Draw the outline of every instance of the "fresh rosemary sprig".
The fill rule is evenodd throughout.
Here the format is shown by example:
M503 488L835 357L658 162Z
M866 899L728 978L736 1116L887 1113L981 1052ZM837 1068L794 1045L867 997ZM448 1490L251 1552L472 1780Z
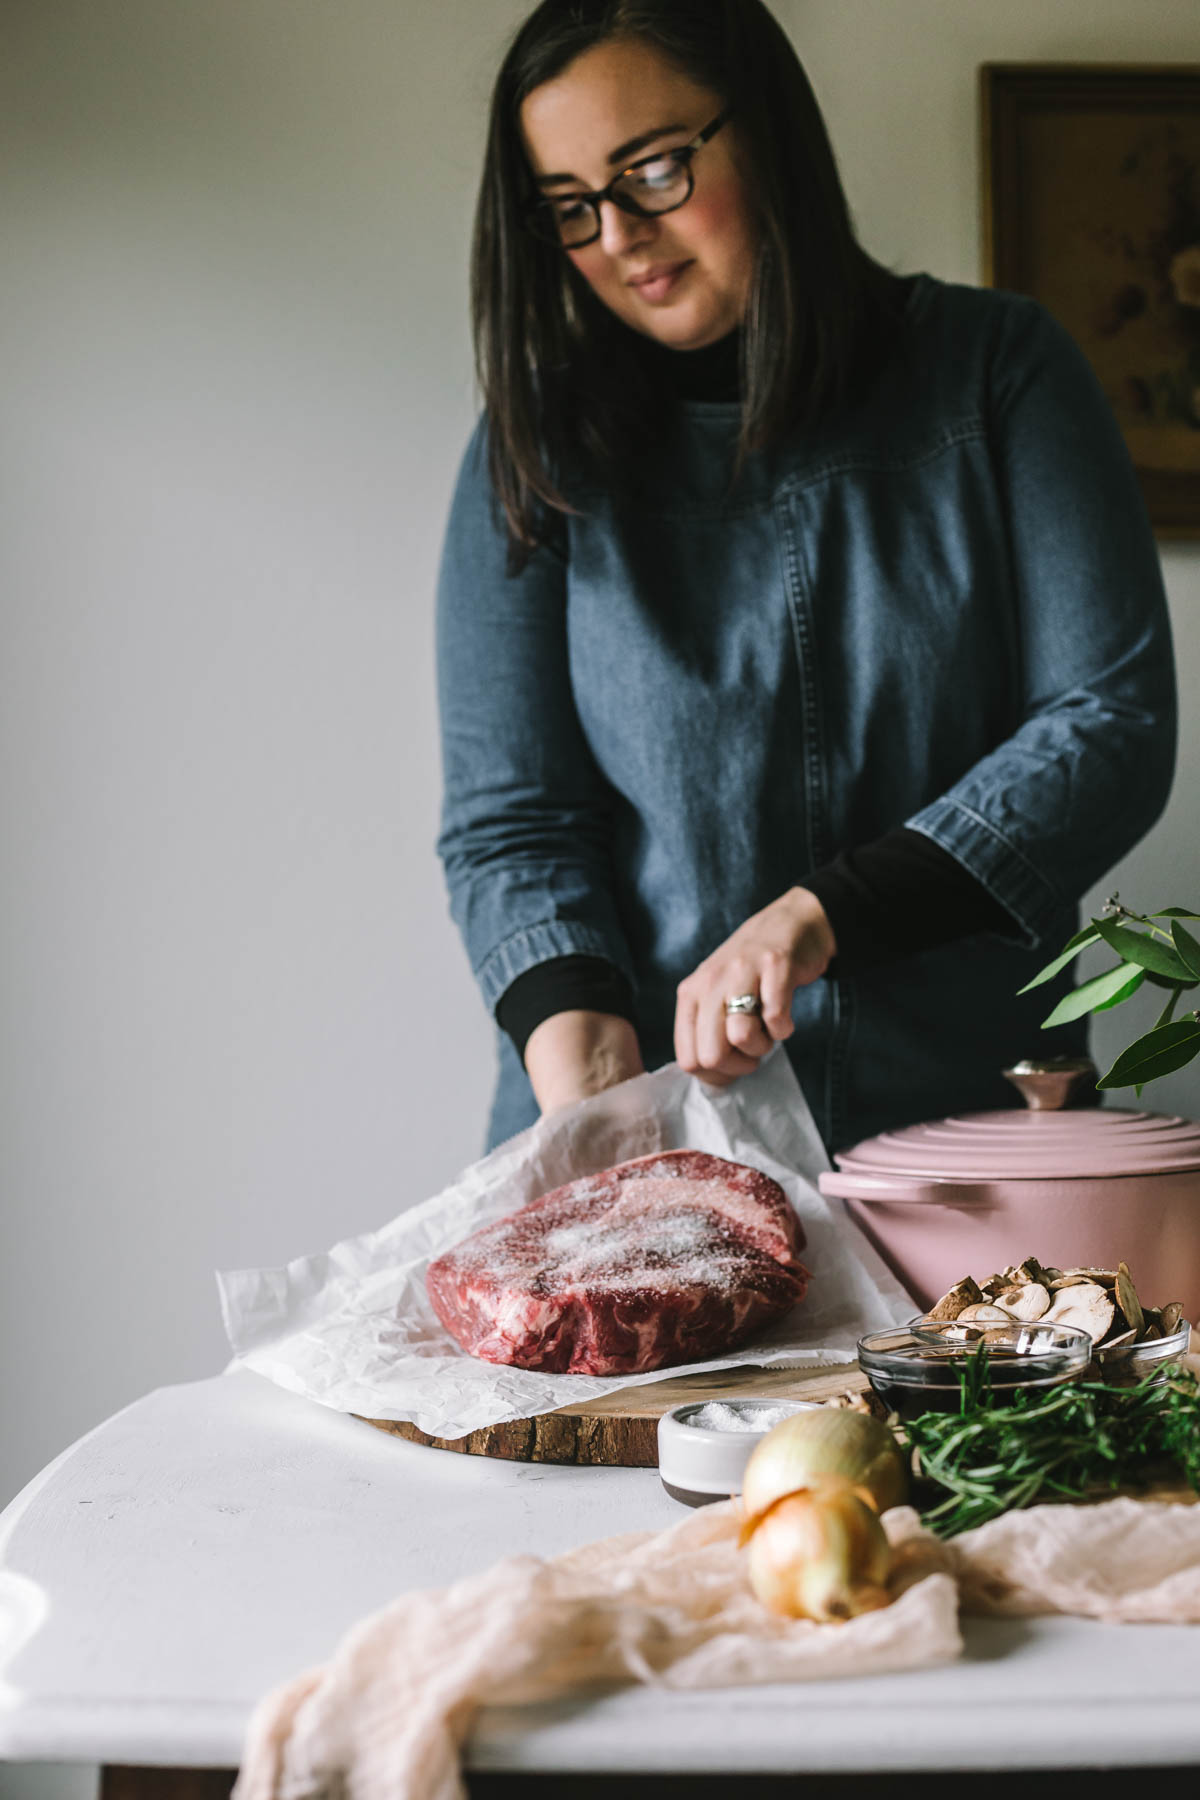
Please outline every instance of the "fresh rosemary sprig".
M1177 1369L1147 1375L1137 1386L1118 1388L1099 1381L1066 1383L1032 1398L1019 1392L1011 1404L996 1405L991 1392L985 1346L979 1348L960 1377L962 1395L959 1413L927 1413L906 1421L904 1429L913 1452L913 1477L933 1491L922 1509L923 1522L939 1536L949 1538L1008 1511L1039 1503L1090 1498L1127 1486L1141 1485L1163 1474L1181 1474L1193 1489L1200 1491L1200 1383L1192 1373Z

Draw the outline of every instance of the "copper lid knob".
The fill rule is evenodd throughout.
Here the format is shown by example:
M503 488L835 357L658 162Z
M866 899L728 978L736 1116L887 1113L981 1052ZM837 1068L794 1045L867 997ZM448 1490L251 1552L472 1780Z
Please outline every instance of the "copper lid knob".
M1063 1110L1071 1106L1084 1104L1093 1098L1098 1072L1096 1065L1088 1058L1079 1059L1060 1057L1043 1060L1025 1059L1003 1071L1004 1076L1019 1090L1030 1110Z

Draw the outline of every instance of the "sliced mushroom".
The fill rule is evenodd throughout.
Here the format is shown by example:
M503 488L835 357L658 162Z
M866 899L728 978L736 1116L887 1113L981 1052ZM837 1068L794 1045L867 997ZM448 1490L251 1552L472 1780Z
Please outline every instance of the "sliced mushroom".
M1114 1302L1097 1283L1079 1284L1059 1292L1049 1310L1043 1317L1045 1321L1072 1327L1085 1331L1095 1343L1100 1342L1113 1323L1115 1312Z
M956 1320L966 1306L981 1302L983 1298L982 1291L972 1278L967 1276L948 1291L925 1316L931 1322Z
M1170 1302L1161 1309L1160 1328L1164 1337L1172 1336L1179 1330L1183 1320L1183 1305L1178 1302Z
M1143 1312L1127 1265L1122 1261L1118 1268L1115 1290L1117 1302L1126 1320L1136 1333L1141 1331L1145 1323Z
M996 1305L985 1303L977 1303L964 1308L955 1321L957 1325L1012 1324L1012 1317L1010 1313Z
M1078 1327L1102 1345L1150 1341L1177 1333L1183 1317L1182 1304L1173 1302L1161 1309L1141 1305L1127 1265L1122 1261L1115 1271L1086 1266L1063 1268L1043 1264L1032 1254L979 1283L966 1274L923 1316L927 1323L950 1327L957 1338L989 1337L1004 1324L1045 1321Z
M1049 1292L1043 1284L1031 1280L1001 1291L995 1298L995 1304L1023 1322L1033 1322L1041 1318L1048 1310L1051 1304Z
M985 1344L1006 1344L1010 1342L1014 1322L1011 1315L1005 1315L1006 1322L1003 1326L998 1323L986 1325L982 1328L981 1335Z

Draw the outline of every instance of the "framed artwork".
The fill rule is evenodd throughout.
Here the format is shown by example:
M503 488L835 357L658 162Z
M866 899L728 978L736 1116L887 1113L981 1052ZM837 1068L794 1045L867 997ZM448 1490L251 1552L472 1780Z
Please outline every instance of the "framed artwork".
M989 64L981 67L984 207L984 280L994 286L1035 296L1069 329L1092 363L1123 430L1156 530L1161 537L1200 538L1200 65Z

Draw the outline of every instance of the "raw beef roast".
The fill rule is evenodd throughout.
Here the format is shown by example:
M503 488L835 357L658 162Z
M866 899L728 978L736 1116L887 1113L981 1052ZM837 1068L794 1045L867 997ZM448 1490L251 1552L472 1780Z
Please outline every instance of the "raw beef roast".
M798 1256L804 1242L801 1226L779 1183L752 1168L690 1149L638 1158L564 1185L472 1235L434 1261L426 1273L427 1290L440 1321L463 1348L483 1360L537 1370L599 1375L640 1372L725 1352L803 1299L809 1277Z

